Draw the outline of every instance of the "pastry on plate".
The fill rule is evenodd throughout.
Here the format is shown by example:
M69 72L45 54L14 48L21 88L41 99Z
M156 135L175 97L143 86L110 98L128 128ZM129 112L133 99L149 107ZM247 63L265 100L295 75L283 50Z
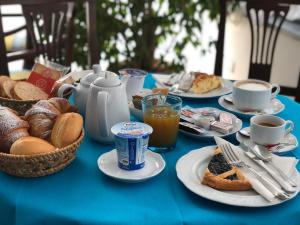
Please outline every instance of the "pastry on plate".
M204 73L196 72L194 74L195 78L193 81L191 91L196 94L201 94L206 93L210 91L214 90L220 87L221 85L221 81L220 77L213 75L209 75Z
M215 189L221 190L244 191L251 189L251 185L249 182L238 168L230 165L226 161L221 150L218 147L215 151L213 156L209 163L208 167L205 171L202 179L202 183Z

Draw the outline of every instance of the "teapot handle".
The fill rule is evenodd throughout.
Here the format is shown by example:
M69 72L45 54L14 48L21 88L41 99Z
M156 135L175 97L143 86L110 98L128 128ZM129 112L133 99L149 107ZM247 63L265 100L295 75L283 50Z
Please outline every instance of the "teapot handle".
M107 119L107 111L108 93L106 92L98 92L97 101L97 108L99 109L98 118L98 124L100 132L100 134L104 136L104 137L108 137L110 133Z
M62 98L64 97L64 93L67 89L71 89L76 92L77 90L75 86L70 84L64 84L60 87L59 88L57 94L58 97Z

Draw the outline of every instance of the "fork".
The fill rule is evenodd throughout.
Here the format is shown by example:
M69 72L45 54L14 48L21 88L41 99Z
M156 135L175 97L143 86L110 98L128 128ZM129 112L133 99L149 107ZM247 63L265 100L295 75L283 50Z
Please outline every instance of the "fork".
M250 166L241 160L233 150L230 144L226 143L221 145L220 146L226 160L230 165L242 168L245 168L258 178L258 179L273 195L279 199L284 200L285 200L291 197L284 191L273 184L273 182L268 179L269 178L264 177L258 172Z

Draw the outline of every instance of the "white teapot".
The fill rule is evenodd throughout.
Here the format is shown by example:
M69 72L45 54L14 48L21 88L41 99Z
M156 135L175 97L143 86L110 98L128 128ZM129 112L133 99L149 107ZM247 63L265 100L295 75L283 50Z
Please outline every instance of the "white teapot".
M63 97L65 91L69 89L73 89L74 95L75 105L77 106L78 110L79 113L84 116L85 115L87 98L88 98L89 88L92 82L98 78L101 77L101 73L100 75L101 70L100 65L93 65L93 72L92 72L81 79L79 84L77 86L69 84L65 84L60 87L58 91L58 97Z
M111 132L111 128L115 123L130 121L130 116L125 86L116 74L112 72L106 71L101 71L100 74L105 78L99 78L94 81L90 86L88 98L86 108L86 129L88 134L94 139L100 142L107 143L113 142L114 138L113 134Z

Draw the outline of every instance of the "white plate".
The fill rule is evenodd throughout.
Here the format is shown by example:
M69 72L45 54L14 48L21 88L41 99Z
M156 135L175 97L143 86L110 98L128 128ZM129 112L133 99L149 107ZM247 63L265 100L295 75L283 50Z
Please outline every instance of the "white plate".
M180 97L189 98L203 99L208 98L213 98L228 94L232 92L232 89L233 85L232 81L224 79L220 77L221 78L222 86L219 88L211 91L207 93L201 94L196 94L188 92L186 93L176 93L170 92L170 94L175 95ZM158 87L168 87L163 84L163 83L169 80L170 75L158 74L152 74L152 77L155 79L157 88Z
M177 161L176 168L177 176L182 183L191 191L200 196L210 200L225 204L237 206L250 207L265 207L280 204L285 201L277 200L269 202L262 197L253 190L247 191L223 191L217 190L205 185L201 184L202 175L207 167L210 160L214 153L215 145L206 147L191 151L187 154L182 157ZM298 192L294 193L290 199L296 196ZM292 176L299 176L297 172ZM297 179L298 184L299 182L298 177L291 177Z
M227 113L231 115L233 119L233 124L234 126L231 132L227 134L223 134L218 132L209 130L206 134L201 135L190 132L180 129L178 130L182 133L191 137L202 140L206 139L206 140L215 138L214 137L214 136L223 137L225 137L233 134L239 131L242 127L242 121L233 114L228 112L225 113ZM212 107L205 107L203 108L198 108L199 111L207 109ZM217 109L218 110L221 112L225 112L226 111L224 111ZM194 109L196 109L195 107Z
M286 153L291 151L298 147L298 143L297 139L294 135L290 133L291 134L286 135L283 141L281 142L285 143L289 143L293 145L289 146L284 146L280 148L276 151L275 151L272 153L281 154ZM243 144L247 146L249 145L251 141L250 138L248 138L242 135L238 132L236 134L236 138L238 142ZM242 129L249 129L249 127L246 127Z
M106 175L121 181L133 183L140 182L147 180L159 174L163 170L165 166L165 162L161 155L148 150L145 153L145 165L142 169L129 171L118 168L117 154L117 150L115 149L111 151L103 154L99 157L97 161L99 169Z
M232 112L238 115L245 117L251 117L251 116L267 114L271 115L275 115L283 111L285 107L285 105L278 99L273 99L271 102L270 106L261 112L254 111L248 112L241 111L236 108L232 103L230 103L224 99L225 97L226 96L221 96L218 100L219 105L226 109L227 110ZM231 93L230 95L226 95L230 97L231 97Z

